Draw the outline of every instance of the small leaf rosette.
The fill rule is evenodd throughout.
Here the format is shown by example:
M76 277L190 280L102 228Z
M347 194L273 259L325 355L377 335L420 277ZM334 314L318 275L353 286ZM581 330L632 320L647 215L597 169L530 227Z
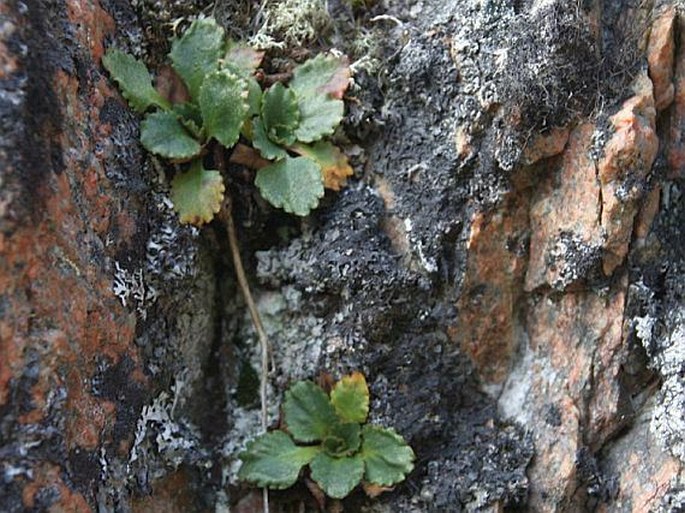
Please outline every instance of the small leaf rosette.
M239 458L243 461L238 475L242 480L264 487L275 489L287 488L296 482L302 468L309 465L311 477L329 497L339 499L346 497L356 486L363 482L366 488L385 489L402 481L413 469L415 456L412 450L395 430L364 424L367 420L369 408L369 389L362 373L355 372L336 383L329 396L322 388L310 381L299 381L287 391L283 407L285 430L267 433L250 442Z
M349 84L351 72L346 56L319 55L296 67L289 85L277 81L263 92L256 76L265 53L227 38L224 29L212 18L201 17L193 21L182 35L172 41L169 70L184 95L166 97L153 87L152 76L144 63L119 50L110 49L102 61L131 107L144 116L141 128L141 144L151 153L187 167L171 183L171 198L182 222L200 226L211 221L219 210L224 191L218 172L200 170L214 143L227 149L235 147L241 138L253 145L255 156L269 162L257 168L255 183L264 199L276 207L295 215L306 216L317 207L325 188L338 191L354 173L344 153L325 138L334 134L344 115L343 95Z

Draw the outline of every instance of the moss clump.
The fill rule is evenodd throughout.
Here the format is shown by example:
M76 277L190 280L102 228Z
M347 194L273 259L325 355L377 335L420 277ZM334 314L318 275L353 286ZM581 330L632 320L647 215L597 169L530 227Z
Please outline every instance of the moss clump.
M239 374L238 381L235 393L235 400L239 406L249 409L259 407L259 390L260 380L258 372L246 361L242 363Z

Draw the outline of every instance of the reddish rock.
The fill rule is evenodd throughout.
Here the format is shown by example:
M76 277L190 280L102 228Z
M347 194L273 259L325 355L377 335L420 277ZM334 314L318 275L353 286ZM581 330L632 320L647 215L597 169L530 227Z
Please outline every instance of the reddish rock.
M655 130L656 118L651 82L643 76L637 80L635 87L636 95L625 102L617 113L610 118L615 131L605 146L603 158L597 164L598 174L602 190L602 206L601 225L605 234L603 268L605 274L610 276L623 261L627 253L633 230L634 220L645 192L645 180L652 167L657 154L659 143Z
M642 396L653 392L646 384L631 390L625 383L631 355L645 374L657 357L642 354L637 335L651 353L647 314L670 305L653 301L655 294L676 296L673 274L664 278L657 244L643 259L652 267L640 268L629 251L654 239L664 221L652 223L669 191L652 168L657 150L656 132L670 129L669 156L672 177L682 176L685 117L685 56L677 53L673 116L656 126L656 111L669 103L669 63L677 21L672 8L656 21L649 44L650 81L640 76L633 96L621 105L609 103L609 129L592 118L532 138L521 159L517 137L504 139L489 119L500 103L482 102L489 112L475 124L460 119L454 142L461 161L443 154L433 162L448 168L431 213L421 201L436 192L436 182L411 180L389 165L375 184L384 204L352 187L326 204L326 213L306 227L311 237L291 241L302 246L279 260L275 249L269 258L281 268L264 274L271 287L288 286L288 315L326 316L319 333L337 341L344 359L326 355L333 367L359 361L376 381L375 415L398 420L419 442L417 472L379 508L405 495L418 512L441 495L475 510L585 511L598 496L598 511L656 511L684 467L662 446L679 435L650 435L651 402L630 425ZM29 13L15 12L14 2L0 3L0 94L19 72L27 71L30 95L14 114L21 133L0 149L0 390L2 453L20 462L1 481L2 506L12 510L83 511L126 509L133 511L196 511L221 488L226 462L214 449L236 420L223 412L233 385L225 375L238 372L227 348L215 344L241 332L235 303L209 287L199 302L185 282L180 291L209 327L206 347L190 337L173 346L176 317L194 334L194 318L172 300L143 323L112 293L112 282L120 263L138 262L132 273L144 268L148 227L156 223L147 177L139 178L141 161L127 166L122 179L110 165L124 146L136 147L137 124L99 65L105 41L128 29L122 19L136 19L127 1L31 3ZM406 222L414 207L431 222L445 212L471 212L462 188L490 179L479 191L497 206L445 224L436 238L444 257L433 274L412 263L412 236L422 237L421 229ZM507 75L499 22L473 27L466 40L479 31L488 35L469 49L475 80L462 73L455 98L467 87ZM421 31L406 32L412 36L397 57L413 81L423 81L427 113L438 104L440 121L451 105L431 88L436 69L447 62L433 59L434 46L421 46ZM527 56L537 53L526 24L548 6L566 15L541 28L545 43L567 42L564 33L579 34L573 12L556 0L520 6L521 40L529 45ZM387 117L388 131L408 140L400 159L382 162L412 161L432 154L435 135L408 132L403 124L414 117ZM563 72L577 68L561 46L548 57L569 67L547 67L542 88L556 86ZM511 130L522 130L531 117L530 107L501 98ZM512 176L488 169L497 159L491 144L511 144ZM595 36L605 35L604 2L590 1L584 8ZM449 335L462 351L445 351L444 324L456 300L458 318ZM293 296L308 297L306 287L322 296L315 313ZM208 265L194 277L193 283L225 276ZM495 400L484 396L485 390L502 393L498 405L508 425L495 412ZM237 506L246 510L259 508L258 492ZM344 256L351 269L326 282ZM289 322L290 341L300 338L299 322ZM620 18L629 25L638 10L624 9ZM320 232L320 226L335 226L337 241ZM183 404L190 397L195 418L184 417ZM468 240L464 251L457 221L464 222ZM487 52L498 52L497 67L487 67ZM18 42L29 42L30 56L17 54ZM210 384L199 393L187 390L205 379ZM217 399L207 392L224 387L227 394ZM530 447L525 430L536 447L530 467ZM326 291L333 291L334 306L326 305ZM630 296L643 287L648 300ZM207 305L221 302L220 317ZM337 255L321 245L346 249ZM455 11L472 2L454 2ZM385 293L384 281L397 280ZM185 251L191 245L171 239ZM272 326L284 319L274 312Z
M516 201L507 201L495 212L477 214L473 221L468 246L469 254L455 335L463 337L462 348L470 355L481 377L489 383L505 381L500 403L504 412L533 427L536 455L528 471L531 484L530 511L579 511L588 499L580 483L587 479L589 464L582 459L606 446L626 425L626 406L621 376L629 355L628 330L624 323L628 286L627 274L622 274L609 288L595 291L582 285L599 266L606 275L613 275L626 258L633 237L644 240L659 209L660 187L647 191L646 182L657 155L656 114L651 81L643 75L634 82L634 95L622 104L609 119L611 125L607 131L587 121L571 131L566 142L563 133L533 142L526 155L527 162L537 162L542 171L542 181L515 179ZM654 458L653 467L657 475L643 481L640 489L638 480L623 476L634 488L625 493L642 504L636 511L645 511L657 504L667 488L666 476L674 477L680 468L661 456ZM529 258L518 263L498 247L530 230ZM534 187L528 216L520 211L527 187ZM531 295L522 294L512 268L522 269L527 265L522 288ZM559 159L539 163L561 150ZM469 297L481 299L469 309ZM509 221L490 224L490 217ZM515 314L526 311L524 320ZM516 361L515 354L524 354Z
M577 475L576 462L577 451L582 447L582 427L579 420L579 411L572 399L565 397L560 399L547 408L555 408L554 413L558 415L554 417L554 423L545 430L536 430L534 437L537 458L527 472L531 482L530 502L532 511L546 512L564 510L562 506L573 493ZM543 418L547 415L551 415L549 409L538 410L534 408L533 413Z
M649 75L654 85L654 94L655 108L660 111L666 108L673 102L674 96L673 70L674 66L674 30L677 15L675 6L668 6L665 10L653 23L651 27L647 51L647 59L649 67Z
M650 511L679 511L675 503L672 510L662 503L664 496L670 488L671 484L682 471L682 463L665 452L656 438L650 431L650 412L654 406L652 398L648 404L644 414L636 420L632 428L616 441L606 452L605 463L618 471L615 475L606 476L613 484L614 500L609 504L600 504L597 513L610 513L614 511L624 511L635 513Z
M600 189L594 164L589 155L588 150L592 143L594 126L586 122L573 130L559 164L559 169L554 169L554 162L533 197L530 210L530 255L525 281L525 290L530 291L543 285L563 288L583 277L587 267L592 265L598 248L602 243L599 225L601 207ZM572 258L583 260L576 263Z
M525 264L525 231L527 227L528 206L524 195L511 195L504 203L502 208L488 213L477 213L473 220L468 244L469 258L461 295L458 304L458 323L454 333L454 338L471 358L482 377L487 381L500 382L506 377L510 362L518 347L518 335L514 331L520 296L520 290Z
M685 177L685 48L681 45L675 57L675 65L674 82L675 86L674 101L668 134L668 161L669 165L668 178L674 179ZM679 33L682 34L685 28L685 21L680 16L676 21Z
M67 49L30 40L27 44L40 46L31 52L52 51L53 61L31 61L29 56L12 54L6 39L0 45L0 67L4 76L21 70L43 85L40 97L27 95L28 113L36 102L42 110L31 118L16 118L16 124L28 123L24 130L34 135L20 140L13 155L0 155L5 189L0 200L0 296L3 305L0 328L0 406L15 416L10 435L20 440L27 434L53 424L63 426L52 444L55 453L73 454L99 450L112 437L121 406L95 394L92 379L102 365L115 365L125 358L140 369L140 357L134 342L137 317L122 306L112 291L111 259L127 248L128 241L113 241L112 232L122 225L131 234L140 223L140 204L108 179L104 162L113 157L114 145L103 137L109 130L100 115L106 97L115 98L113 90L89 78L98 74L99 63L91 59L101 56L104 36L114 29L114 21L94 2L68 2L67 14L73 17L74 54L82 58L83 74L68 65ZM30 508L40 490L55 488L59 493L48 511L92 511L83 489L74 488L75 478L67 461L42 462L36 459L30 480L20 475L15 478L23 490L24 507ZM39 38L48 36L40 24L67 13L34 2L25 15L7 11L6 2L0 8L7 17L0 38ZM65 30L67 18L48 21ZM64 66L50 68L59 56L64 58ZM30 145L32 136L41 138L41 147ZM27 394L24 402L16 402L17 394ZM37 157L42 167L35 169ZM43 160L46 147L49 156Z
M462 160L466 160L473 156L474 148L472 142L472 137L469 133L467 129L461 126L458 126L455 131L455 147L458 155Z
M558 127L552 129L547 133L536 136L533 141L526 145L524 153L524 160L526 164L533 164L541 160L560 154L564 149L568 141L570 133L569 129L565 127Z
M43 485L47 483L51 488L57 492L59 498L57 502L48 507L45 511L49 513L90 513L92 510L82 495L78 493L74 493L64 482L61 475L62 471L59 466L48 463L43 463L35 466L33 479L27 483L23 490L23 497L24 505L28 508L41 507L36 504L36 496L41 490Z
M106 36L114 32L115 28L115 24L112 18L101 6L97 0L90 2L83 2L79 0L67 0L66 3L68 17L71 23L79 25L80 29L77 33L79 43L90 51L90 56L94 63L99 63L104 51L103 41Z
M635 222L635 240L638 245L643 245L651 229L652 224L658 212L661 199L661 187L657 186L649 192L643 203L642 207L639 212Z
M18 70L18 62L17 60L8 49L4 42L0 41L0 80L9 77ZM14 27L9 23L4 29L10 34L14 31Z
M517 387L525 387L528 391L522 399L528 419L546 419L535 423L536 456L528 472L532 486L531 511L574 511L571 502L577 480L578 451L586 447L591 451L598 449L621 427L621 389L618 376L626 356L622 329L625 304L625 291L627 284L624 280L616 289L604 294L589 292L567 293L560 297L544 296L537 300L530 300L526 327L533 364L526 372L525 383L517 383Z
M634 220L645 192L645 180L659 151L655 128L655 112L650 81L643 76L636 81L635 88L636 94L624 103L619 111L610 118L613 130L608 141L602 147L602 158L596 162L590 157L596 128L589 124L581 125L572 132L558 170L553 169L538 189L531 205L531 228L530 261L526 276L526 290L530 291L542 285L563 288L586 276L601 255L603 272L609 276L624 261L633 231Z
M197 506L197 501L189 489L189 478L186 472L179 470L159 479L152 483L152 493L147 496L134 499L132 506L132 513L185 513L191 511L201 511Z

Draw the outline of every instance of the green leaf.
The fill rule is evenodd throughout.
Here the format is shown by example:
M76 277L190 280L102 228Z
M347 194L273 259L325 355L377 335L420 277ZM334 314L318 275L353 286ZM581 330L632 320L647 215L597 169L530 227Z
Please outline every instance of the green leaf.
M287 151L273 142L267 135L262 122L260 118L254 118L252 122L252 142L254 147L259 150L263 158L270 160L277 160L282 159L288 156Z
M332 498L341 499L348 495L360 482L364 472L364 464L362 460L359 456L340 458L334 458L325 453L319 453L313 460L310 465L311 471L311 476L328 496Z
M223 56L225 45L223 28L219 26L213 18L199 18L193 22L180 38L174 40L170 54L172 65L187 85L192 98L197 100L203 80L209 74L218 69L219 59Z
M351 74L347 59L343 56L338 57L331 55L320 54L295 68L290 86L300 97L325 96L329 95L340 100L348 86Z
M325 392L318 386L310 381L299 381L286 392L283 407L285 422L288 430L297 441L308 443L321 440L327 435L330 429L337 421L334 411Z
M247 80L249 93L248 98L248 103L249 107L248 112L248 117L252 118L259 115L261 109L263 93L261 88L258 82L254 77L251 76L246 79Z
M302 216L308 215L310 211L318 205L319 200L324 194L323 182L319 166L312 160L306 157L299 157L295 158L287 157L275 163L260 169L257 173L255 183L259 189L262 196L274 206L278 208L282 208L287 212Z
M202 115L199 107L196 103L190 102L186 102L182 103L178 103L173 105L173 111L186 120L191 121L200 126L202 125Z
M258 68L262 61L265 53L264 51L255 50L254 48L249 45L242 43L238 43L231 41L228 46L228 49L225 56L225 61L238 67L248 73L251 74Z
M294 145L291 149L299 154L311 158L317 162L321 168L324 181L324 187L330 189L338 191L341 187L345 185L347 177L353 175L353 169L349 164L347 158L340 149L328 141L318 141L312 145L308 145L300 143Z
M142 114L152 105L156 105L165 109L170 109L170 104L152 87L152 79L144 63L137 60L133 57L117 49L111 49L102 58L103 65L118 84L122 94L132 108Z
M293 485L298 478L301 468L312 461L319 451L319 447L302 447L296 446L290 437L282 431L275 431L261 436L248 444L245 451L239 455L242 465L237 476L242 480L256 484L257 486L275 489L284 489Z
M159 111L147 115L141 126L141 143L148 151L166 158L182 161L189 160L200 154L201 146L185 129L174 112Z
M329 434L323 440L322 446L326 452L332 456L339 457L352 454L358 450L361 442L361 429L359 423L339 423L331 426Z
M215 137L223 146L232 147L238 140L241 128L248 112L248 105L247 101L248 93L247 83L237 75L227 70L221 70L209 74L205 79L200 90L199 104L204 122L204 127L209 137Z
M328 95L308 96L303 97L298 95L298 104L300 112L300 121L295 133L297 140L308 143L318 140L333 133L343 117L344 111L344 105L342 101L328 97Z
M264 127L269 138L278 144L289 145L295 143L295 134L294 132L298 125L300 117L297 98L294 92L288 89L279 82L277 82L263 94L261 111Z
M350 72L346 58L320 54L319 56L309 60L294 70L293 77L290 83L290 87L297 95L300 112L300 123L296 131L297 140L304 142L313 142L333 133L342 119L344 111L344 105L341 98L349 82Z
M199 226L212 220L215 214L219 212L224 195L225 187L220 172L213 170L205 170L200 159L194 161L188 171L177 174L171 182L171 197L175 210L179 213L181 222L193 224Z
M369 408L369 390L364 375L359 372L354 372L338 381L331 392L331 401L339 418L345 422L349 422L364 423L367 419Z
M220 68L230 71L240 77L247 82L248 92L248 103L249 107L248 114L248 118L251 118L260 114L262 98L263 93L261 87L252 73L230 62L224 62Z
M180 122L196 139L200 140L204 139L204 135L202 115L199 106L191 102L173 104L173 111L177 113L180 117Z
M362 431L362 444L361 455L365 464L365 477L366 481L383 486L393 485L403 480L413 469L414 453L401 436L391 429L386 429L375 426L365 425Z

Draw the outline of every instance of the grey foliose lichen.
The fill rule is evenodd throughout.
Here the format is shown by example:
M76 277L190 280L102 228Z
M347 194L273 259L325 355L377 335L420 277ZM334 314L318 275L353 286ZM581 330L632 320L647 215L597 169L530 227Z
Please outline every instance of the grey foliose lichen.
M678 312L671 312L672 320L677 323L674 330L666 337L660 338L654 334L655 320L647 317L638 319L637 334L646 343L645 347L652 359L652 364L662 377L663 381L652 417L651 429L663 447L676 457L685 462L685 410L685 384L682 377L685 372L685 308L681 308Z
M665 494L660 502L659 506L655 509L655 513L669 513L685 511L685 481L682 476L676 477L669 482L669 491Z

